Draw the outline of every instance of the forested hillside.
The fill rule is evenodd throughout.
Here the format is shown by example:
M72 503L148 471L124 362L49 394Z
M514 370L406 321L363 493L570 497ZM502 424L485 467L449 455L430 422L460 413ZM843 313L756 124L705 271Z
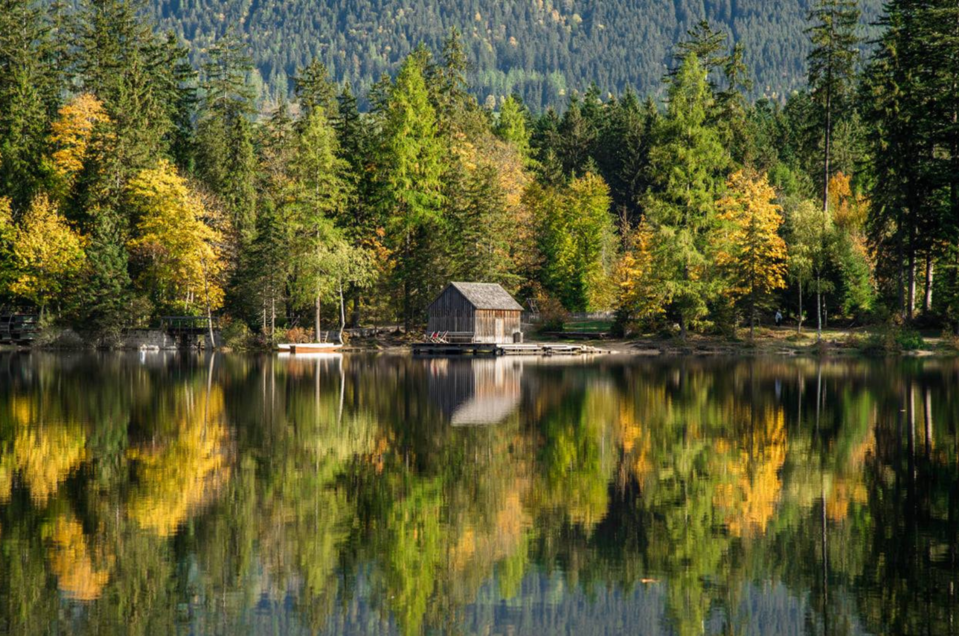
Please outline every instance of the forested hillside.
M254 84L268 96L287 96L295 70L317 56L337 81L349 80L356 94L365 95L382 73L396 73L399 63L421 42L436 51L452 27L461 31L472 69L469 79L480 102L492 105L491 98L501 99L515 92L535 111L547 105L562 106L571 90L583 91L594 81L603 91L620 92L629 85L642 94L661 92L674 45L703 18L744 46L746 63L754 77L753 96L781 96L803 85L809 42L804 33L810 0L627 0L612 2L604 0L504 0L285 0L151 0L163 28L172 28L189 47L196 62L219 35L232 29L246 36L256 69ZM861 3L863 25L876 21L882 1L865 0Z
M217 39L200 65L190 65L188 47L153 24L133 0L84 0L76 8L58 9L30 0L0 0L0 306L36 308L48 323L74 325L98 339L170 315L221 316L243 343L254 332L263 345L337 325L401 324L419 331L429 302L451 280L496 282L540 309L545 323L561 329L570 312L616 311L622 333L734 333L781 310L800 330L804 320L818 331L834 321L882 323L889 334L914 324L959 330L959 13L955 0L890 2L879 39L864 56L857 0L819 0L803 31L809 39L806 85L783 100L750 100L750 70L741 47L704 22L676 42L671 70L645 96L628 89L613 97L594 87L564 100L562 109L537 112L510 95L491 109L469 83L467 40L453 31L438 47L414 47L395 71L363 93L333 79L320 59L297 68L291 101L258 104L247 44L233 35ZM892 336L878 345L899 346Z

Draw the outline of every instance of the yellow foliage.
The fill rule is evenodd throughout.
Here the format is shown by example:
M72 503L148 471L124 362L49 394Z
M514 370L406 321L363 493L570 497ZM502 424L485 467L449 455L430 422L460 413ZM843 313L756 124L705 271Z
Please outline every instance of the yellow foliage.
M0 456L0 504L6 504L10 498L12 490L14 467L11 456Z
M758 425L752 424L747 432L748 436L733 455L722 460L721 472L727 476L727 480L718 486L714 498L714 504L726 511L726 523L731 534L738 536L751 532L764 532L775 511L782 487L780 473L785 461L786 449L785 417L782 408L776 408L757 415ZM754 422L751 412L742 417L743 422Z
M719 202L720 218L725 224L725 230L718 241L717 264L730 270L733 278L733 285L730 291L737 296L760 296L785 287L786 263L787 250L785 242L777 233L783 222L781 207L774 203L775 192L768 182L766 175L755 177L740 171L730 177L727 184L728 192Z
M66 221L59 213L55 204L44 194L40 194L33 201L23 218L15 237L14 250L18 273L10 288L13 293L28 299L42 307L58 297L69 277L79 271L85 261L84 240Z
M852 192L851 178L840 172L831 177L829 181L829 208L835 225L849 232L856 232L864 229L869 207L868 199Z
M147 447L133 450L128 455L139 464L142 487L135 493L128 507L128 514L143 528L164 537L173 535L186 519L210 499L229 476L226 448L228 434L224 419L224 400L222 389L216 387L197 400L183 400L176 417L173 438Z
M55 173L70 184L82 167L90 149L91 141L97 126L110 123L110 118L106 113L102 103L92 94L82 93L60 108L58 119L52 123L51 143L56 149L52 156Z
M656 274L653 250L654 232L645 221L633 230L626 233L626 248L617 268L616 277L620 292L620 306L625 309L632 320L645 320L663 314L666 306L664 289Z
M31 497L42 506L58 490L61 483L87 458L86 437L79 425L62 423L50 424L42 422L36 405L27 399L15 398L11 405L11 414L16 430L13 446L13 459L16 469L20 471L30 490Z
M186 183L169 162L161 160L156 168L141 171L129 184L130 195L141 215L136 238L128 243L131 251L145 261L145 270L139 282L143 286L153 288L164 302L188 312L195 308L215 310L222 305L224 294L220 278L223 271L223 259L219 245L222 239L218 232L205 222L207 211L200 197L189 189Z
M56 520L52 535L52 545L49 551L49 556L52 572L56 575L60 591L70 599L88 602L99 598L110 577L109 569L98 569L94 563L87 545L87 540L81 524L72 517L60 516Z

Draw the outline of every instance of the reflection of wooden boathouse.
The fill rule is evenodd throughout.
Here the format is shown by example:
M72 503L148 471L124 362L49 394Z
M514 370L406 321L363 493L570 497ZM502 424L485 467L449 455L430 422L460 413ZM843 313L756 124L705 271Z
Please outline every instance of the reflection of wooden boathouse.
M453 426L471 426L500 423L512 414L519 407L521 396L522 361L500 358L496 359L437 359L428 363L428 382L430 401L436 405Z

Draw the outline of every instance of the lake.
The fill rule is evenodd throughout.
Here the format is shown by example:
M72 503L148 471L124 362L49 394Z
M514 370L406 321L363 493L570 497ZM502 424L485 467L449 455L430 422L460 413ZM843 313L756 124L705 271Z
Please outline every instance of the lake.
M413 359L401 356L250 357L235 355L0 353L0 634L148 634L956 634L959 534L959 362L952 360L677 359L595 358Z

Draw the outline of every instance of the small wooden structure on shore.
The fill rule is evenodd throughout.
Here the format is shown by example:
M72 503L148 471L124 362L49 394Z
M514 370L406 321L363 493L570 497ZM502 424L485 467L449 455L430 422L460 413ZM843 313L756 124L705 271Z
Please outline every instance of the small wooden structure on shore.
M502 345L522 342L521 319L523 308L499 284L451 282L428 307L428 332L430 340L444 343Z
M30 345L35 339L39 331L39 316L35 314L9 313L11 314L0 314L0 344L12 344L22 346Z
M425 342L412 345L413 354L419 356L441 356L462 355L485 356L519 355L536 356L595 354L607 352L588 345L583 345L560 343L523 343L511 344L483 343L458 343Z

